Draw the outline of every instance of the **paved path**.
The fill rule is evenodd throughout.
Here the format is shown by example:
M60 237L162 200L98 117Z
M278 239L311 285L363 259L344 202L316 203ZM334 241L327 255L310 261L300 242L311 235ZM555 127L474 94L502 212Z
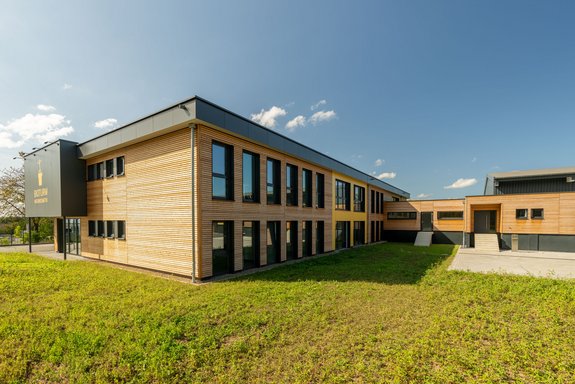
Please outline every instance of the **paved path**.
M560 252L521 251L515 252L509 251L493 252L477 251L472 248L460 248L448 270L461 270L475 272L489 272L504 273L520 275L527 275L539 277L566 278L575 278L575 253Z
M32 252L35 254L55 259L63 260L63 254L54 251L54 244L32 244ZM0 247L0 252L5 253L14 253L12 252L28 253L29 249L28 245L19 245L15 246L4 246ZM91 260L80 256L67 254L67 260Z

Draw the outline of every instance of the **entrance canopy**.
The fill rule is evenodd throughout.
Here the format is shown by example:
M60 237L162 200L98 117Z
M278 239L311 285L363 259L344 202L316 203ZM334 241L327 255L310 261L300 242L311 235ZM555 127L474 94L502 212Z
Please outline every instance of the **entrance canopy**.
M87 215L87 207L85 173L85 161L78 158L77 143L65 140L59 140L28 154L24 157L25 184L25 199L26 217L50 217L83 216Z

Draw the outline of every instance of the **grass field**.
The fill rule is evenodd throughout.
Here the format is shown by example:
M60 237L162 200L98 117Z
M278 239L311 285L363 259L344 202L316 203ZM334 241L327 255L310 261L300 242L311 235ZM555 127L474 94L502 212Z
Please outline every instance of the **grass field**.
M453 247L436 245L428 249L401 244L383 244L356 249L224 282L196 286L118 269L102 263L62 262L24 254L0 254L0 382L276 382L299 383L322 382L496 382L575 382L575 282L569 281L446 271Z

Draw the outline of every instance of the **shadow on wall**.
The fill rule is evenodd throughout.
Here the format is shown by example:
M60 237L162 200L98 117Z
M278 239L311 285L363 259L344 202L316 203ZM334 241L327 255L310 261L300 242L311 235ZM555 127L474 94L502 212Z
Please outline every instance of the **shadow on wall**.
M283 282L314 281L338 281L342 282L355 281L375 282L386 284L417 284L427 272L427 271L450 256L454 248L454 245L434 245L428 248L416 247L410 244L394 243L366 246L303 262L285 266L235 279L245 281L279 281Z

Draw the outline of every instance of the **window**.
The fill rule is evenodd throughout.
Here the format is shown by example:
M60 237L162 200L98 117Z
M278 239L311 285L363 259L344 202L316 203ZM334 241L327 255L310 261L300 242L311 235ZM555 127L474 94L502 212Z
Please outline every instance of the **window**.
M392 201L396 202L401 200L398 198L400 197L392 197Z
M376 192L376 199L375 203L376 207L376 214L379 214L380 212L380 193L378 192Z
M100 237L105 237L105 228L104 221L100 220L98 220L97 223L97 236Z
M87 169L87 180L89 181L93 181L97 179L97 171L96 164L91 164L93 165L89 165Z
M121 156L116 158L116 174L117 176L121 176L124 175L125 172L124 167L125 159L124 161L124 156Z
M92 237L97 237L98 233L97 235L96 221L92 220L89 220L88 223L88 235Z
M110 159L105 161L105 170L106 178L112 178L114 175L114 159Z
M376 226L375 224L376 230L376 236L375 234L376 240L377 242L381 241L381 239L379 235L380 231L380 221L376 221Z
M374 221L370 221L370 242L372 243L376 241L375 238L375 223Z
M354 186L354 211L359 212L365 212L365 188L355 185Z
M371 213L374 214L375 212L375 191L373 190L371 190L371 201L370 199Z
M115 236L114 225L114 221L106 221L106 236L109 238L114 238Z
M302 207L313 207L312 198L312 171L303 168L302 173Z
M243 269L248 269L260 266L259 265L259 221L243 221L242 237L243 257Z
M544 209L542 208L538 208L534 209L531 209L531 219L544 219Z
M387 217L388 220L415 220L417 217L417 212L388 212Z
M298 221L286 221L286 256L288 260L292 259L296 259L298 254L298 238L297 234L298 228Z
M320 254L324 253L324 221L317 221L316 224L316 254Z
M105 168L105 164L104 162L100 162L96 164L97 168L97 179L104 179L106 172Z
M267 203L270 204L281 204L280 193L281 188L280 183L281 178L280 175L280 169L281 165L280 161L268 158L267 161L267 179L266 183Z
M350 184L346 182L336 179L336 185L335 209L340 210L350 210Z
M379 241L385 240L384 239L384 222L382 221L380 221L379 234Z
M463 218L463 211L439 211L438 213L437 211L437 216L438 220L462 220Z
M293 165L287 164L286 169L286 205L291 206L298 206L298 188L297 181L298 171L298 167Z
M126 237L126 234L125 221L117 221L116 223L117 237L118 239L122 239L123 241Z
M312 254L312 221L303 221L302 224L302 256L304 257L313 255Z
M281 258L280 245L280 221L268 221L267 224L266 236L267 260L267 264L271 264L280 262Z
M350 221L336 221L336 249L349 248L350 228Z
M212 224L212 275L215 276L233 272L233 221L214 221Z
M243 202L259 202L259 155L250 152L244 151L243 154L242 173L243 171Z
M379 213L382 214L384 213L384 194L382 193L380 193L380 209Z
M365 242L365 222L363 221L355 221L354 224L354 246L364 244Z
M516 209L516 219L528 219L528 209Z
M325 207L324 196L324 175L320 173L316 173L316 203L318 208L323 208Z
M233 165L232 167L233 149L231 146L223 144L217 142L213 142L212 147L212 197L218 199L233 200Z

